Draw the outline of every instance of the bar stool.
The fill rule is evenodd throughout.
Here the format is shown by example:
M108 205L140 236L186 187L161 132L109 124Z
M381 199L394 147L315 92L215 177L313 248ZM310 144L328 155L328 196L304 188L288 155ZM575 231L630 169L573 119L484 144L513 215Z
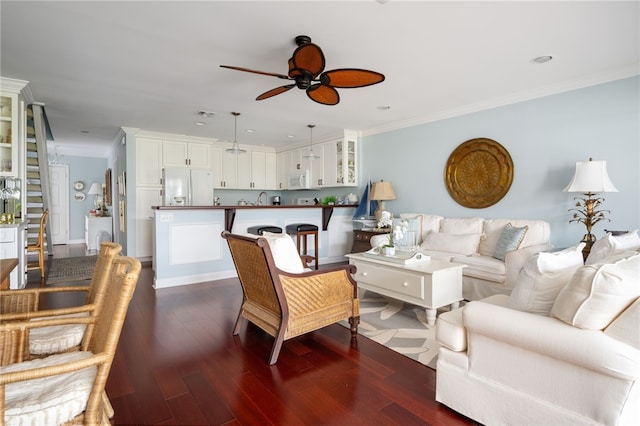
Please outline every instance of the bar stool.
M247 229L247 232L254 235L263 235L263 232L278 233L282 233L282 228L276 226L268 225L259 225L255 226L252 226Z
M312 224L299 223L295 224L291 224L286 226L286 233L293 236L295 235L296 239L298 252L302 255L307 255L307 236L312 235L314 236L314 253L315 269L318 270L318 226ZM301 241L303 238L303 251L301 251Z

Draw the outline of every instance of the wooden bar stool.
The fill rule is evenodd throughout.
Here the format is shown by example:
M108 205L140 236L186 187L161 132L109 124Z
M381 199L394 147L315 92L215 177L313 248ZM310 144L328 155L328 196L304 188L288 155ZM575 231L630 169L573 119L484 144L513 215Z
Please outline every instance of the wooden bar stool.
M286 226L286 233L296 237L297 248L300 255L308 255L307 250L307 236L312 235L314 236L314 253L315 269L318 270L318 226L311 224L298 223L296 224L291 224ZM303 240L303 251L301 251L301 240Z
M282 228L276 226L268 225L256 225L258 226L254 226L247 228L247 232L254 235L263 235L263 232L278 233L282 233Z

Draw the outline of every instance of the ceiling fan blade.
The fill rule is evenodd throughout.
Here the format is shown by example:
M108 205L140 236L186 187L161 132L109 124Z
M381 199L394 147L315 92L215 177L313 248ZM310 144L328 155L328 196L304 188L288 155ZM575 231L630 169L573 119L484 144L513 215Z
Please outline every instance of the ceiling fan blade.
M220 67L235 70L247 72L264 75L271 76L283 79L289 80L289 77L283 74L274 73L255 70L250 69L241 67L224 65L220 65Z
M325 72L320 76L320 80L323 85L327 85L339 88L352 88L363 87L379 83L385 80L385 76L382 74L377 72L361 69L348 69L337 69Z
M314 84L306 90L306 92L309 98L316 102L326 105L335 105L339 103L340 97L337 91L332 87L320 84Z
M285 92L289 90L294 87L295 87L295 84L291 84L272 89L260 95L255 99L258 100L263 100L271 97Z
M299 69L308 71L312 76L314 78L324 70L325 64L325 59L322 51L319 46L312 43L308 43L300 46L295 50L293 55L289 62L289 76L295 79L295 76L300 75Z

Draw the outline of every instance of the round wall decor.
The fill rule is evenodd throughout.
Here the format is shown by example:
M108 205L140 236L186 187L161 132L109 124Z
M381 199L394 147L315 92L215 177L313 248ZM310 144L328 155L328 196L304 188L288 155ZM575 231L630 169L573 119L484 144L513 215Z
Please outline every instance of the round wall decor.
M77 201L84 201L85 199L85 194L81 192L76 192L74 195L74 199Z
M483 208L488 207L496 203L506 195L512 183L513 177L513 163L509 153L504 147L494 140L486 138L476 138L463 143L454 150L448 159L445 170L445 180L447 189L452 198L460 205L471 208Z
M76 181L74 184L74 189L78 191L82 191L84 188L84 183L81 181Z

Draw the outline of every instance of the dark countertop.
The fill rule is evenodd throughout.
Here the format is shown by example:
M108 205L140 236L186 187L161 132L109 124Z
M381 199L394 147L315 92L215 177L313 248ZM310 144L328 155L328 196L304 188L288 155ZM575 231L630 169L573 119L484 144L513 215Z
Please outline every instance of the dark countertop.
M170 210L174 211L203 210L224 210L225 214L225 230L231 232L235 218L236 210L259 209L322 209L322 230L326 231L334 208L357 208L358 204L349 204L345 205L281 205L277 206L271 205L243 205L245 206L235 205L207 206L151 206L152 210L157 210L166 211Z
M347 205L230 205L208 206L152 206L152 209L157 210L216 210L239 209L290 209L294 208L298 209L300 208L304 209L309 208L354 208L359 206L356 204L349 204Z

